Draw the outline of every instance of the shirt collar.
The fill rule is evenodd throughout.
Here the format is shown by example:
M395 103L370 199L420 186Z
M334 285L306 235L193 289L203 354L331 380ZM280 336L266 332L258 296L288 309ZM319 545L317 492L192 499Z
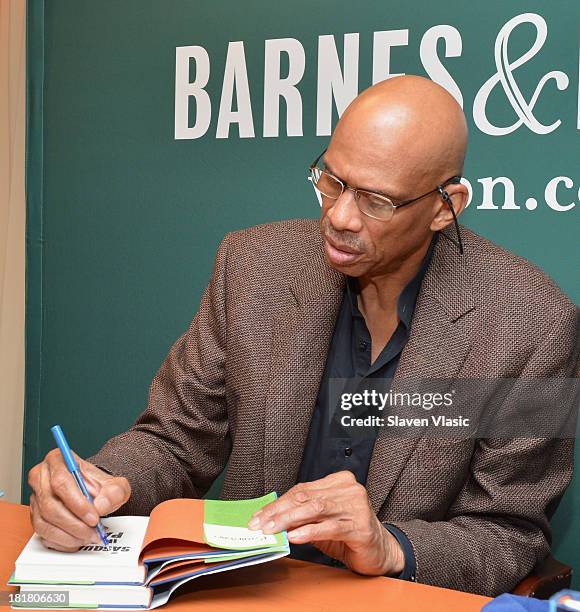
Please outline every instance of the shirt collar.
M435 232L427 252L416 274L405 287L399 296L397 305L398 317L408 330L414 313L416 303L423 279L432 257L435 246L439 237L439 233ZM357 299L359 292L359 285L356 277L347 276L346 289L349 304L352 316L362 318L362 314L359 309Z

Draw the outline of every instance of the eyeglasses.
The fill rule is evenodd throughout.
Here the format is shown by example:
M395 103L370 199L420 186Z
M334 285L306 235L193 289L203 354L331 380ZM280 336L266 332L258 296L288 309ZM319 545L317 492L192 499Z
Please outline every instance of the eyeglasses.
M438 192L452 213L458 238L457 242L444 234L448 238L458 247L461 254L463 254L463 247L456 214L449 195L444 188L450 184L460 184L461 176L453 176L431 190L417 197L396 203L386 195L362 189L353 188L325 169L321 169L317 164L327 150L325 149L314 161L309 168L311 181L314 187L325 197L336 200L347 190L353 191L357 206L361 213L376 220L388 222L393 216L396 209L409 205Z

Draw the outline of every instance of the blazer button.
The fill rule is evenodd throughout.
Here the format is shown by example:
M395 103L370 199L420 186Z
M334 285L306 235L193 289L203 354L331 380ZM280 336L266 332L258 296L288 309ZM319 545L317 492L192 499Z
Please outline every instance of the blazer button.
M346 457L350 457L352 454L352 448L348 447L344 449L344 454Z

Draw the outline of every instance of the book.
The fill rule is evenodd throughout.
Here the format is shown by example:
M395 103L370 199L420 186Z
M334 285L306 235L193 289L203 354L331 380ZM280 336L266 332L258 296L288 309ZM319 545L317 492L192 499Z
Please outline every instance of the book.
M47 549L36 534L31 537L16 561L9 585L18 585L20 590L18 608L40 608L55 607L46 602L56 601L56 594L67 593L68 602L58 608L120 608L153 609L165 604L173 592L188 581L210 574L270 561L288 555L290 551L286 533L264 534L258 530L248 530L247 525L253 513L277 498L274 492L259 498L235 501L185 499L168 500L155 507L149 517L133 516L110 517L101 519L111 545L108 551L104 545L88 544L73 554ZM32 593L45 592L44 602L33 601Z

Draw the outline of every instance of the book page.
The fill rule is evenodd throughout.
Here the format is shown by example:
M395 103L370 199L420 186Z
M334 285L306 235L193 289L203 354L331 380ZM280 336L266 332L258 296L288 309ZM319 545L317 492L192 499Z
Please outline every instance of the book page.
M153 509L150 516L148 528L143 541L140 558L142 561L150 549L159 546L182 548L178 541L192 542L202 545L194 548L201 550L210 550L205 544L203 528L204 516L204 500L192 499L172 499L161 503Z
M245 527L240 527L220 525L204 523L205 537L212 546L233 550L240 549L253 549L271 546L276 546L278 542L275 534L269 535L265 535L259 530L251 530Z
M256 499L230 501L212 500L205 500L204 526L205 541L212 546L226 549L239 550L281 546L287 545L286 535L282 533L266 535L259 530L251 530L246 527L253 514L269 503L277 499L276 493L271 493Z
M33 535L15 562L14 582L30 583L39 582L45 583L56 582L92 582L96 581L115 582L132 582L144 580L144 570L138 566L138 557L148 522L148 518L139 516L103 517L102 522L111 545L107 551L102 544L86 544L77 551L72 553L46 549L37 534Z
M286 534L265 535L260 531L248 530L247 525L254 512L278 498L274 492L259 498L233 501L186 499L175 499L162 502L152 511L140 555L140 561L148 562L197 553L212 552L212 547L231 551L240 550L249 550L288 546Z

